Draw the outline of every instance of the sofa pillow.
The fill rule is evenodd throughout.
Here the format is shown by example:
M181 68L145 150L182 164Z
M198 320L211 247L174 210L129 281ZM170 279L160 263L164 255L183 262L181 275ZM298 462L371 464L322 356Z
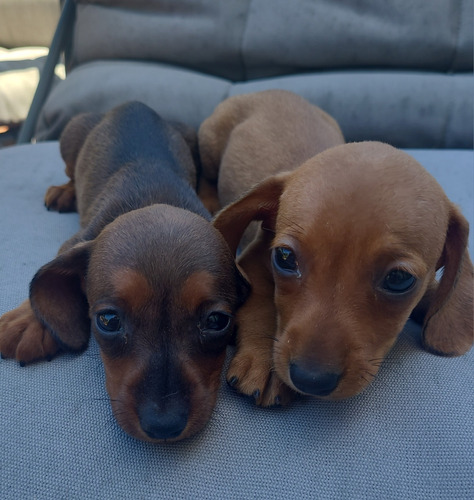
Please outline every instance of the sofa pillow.
M236 83L220 78L176 67L150 62L107 60L78 65L51 93L39 117L36 134L38 140L56 139L70 118L78 113L92 110L105 111L127 100L141 100L166 118L181 121L197 128L222 100L231 95L273 88L280 88L296 92L334 116L339 122L347 141L376 140L388 142L399 147L436 148L473 148L473 94L474 78L472 74L443 75L438 73L383 71L339 71L301 74Z
M409 0L389 0L381 3L368 0L326 2L311 0L227 0L223 3L212 0L79 0L71 62L73 66L98 59L137 59L159 61L238 81L310 71L346 68L390 68L448 72L473 71L473 21L471 0L433 0L419 4Z

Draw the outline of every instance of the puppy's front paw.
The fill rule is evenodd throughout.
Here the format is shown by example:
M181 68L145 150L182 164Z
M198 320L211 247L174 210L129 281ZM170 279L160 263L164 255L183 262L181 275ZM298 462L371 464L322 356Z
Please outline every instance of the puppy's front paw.
M285 384L279 378L272 368L272 352L246 348L248 349L239 349L230 364L227 374L227 380L228 384L236 389L242 394L253 397L257 405L264 407L285 405L294 399L296 393Z
M4 314L0 319L0 352L3 358L14 358L22 365L41 359L51 359L60 349L57 343L51 335L38 321L31 308L29 300L27 300L17 308Z
M76 201L75 186L73 181L70 181L63 185L49 187L45 195L45 205L48 210L52 210L60 212L71 212L76 211Z

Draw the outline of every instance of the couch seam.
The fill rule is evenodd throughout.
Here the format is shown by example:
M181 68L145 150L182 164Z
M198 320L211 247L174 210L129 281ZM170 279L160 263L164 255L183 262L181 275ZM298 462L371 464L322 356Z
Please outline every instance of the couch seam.
M458 14L455 23L455 31L453 52L452 52L450 65L448 69L448 73L454 73L455 64L459 53L460 33L461 33L462 17L464 11L465 1L461 0L459 4Z
M241 65L242 73L242 81L247 81L247 70L245 62L243 47L247 32L248 26L249 16L253 2L253 0L249 0L247 7L246 17L242 31L242 35L239 50L239 57Z
M449 76L454 74L456 61L459 53L459 47L463 12L465 9L465 0L460 0L459 7L455 27L454 45L450 65L447 72ZM442 142L440 146L443 148L447 148L449 126L453 116L454 100L452 96L456 93L454 91L450 96L446 112L446 116L442 132L441 140Z

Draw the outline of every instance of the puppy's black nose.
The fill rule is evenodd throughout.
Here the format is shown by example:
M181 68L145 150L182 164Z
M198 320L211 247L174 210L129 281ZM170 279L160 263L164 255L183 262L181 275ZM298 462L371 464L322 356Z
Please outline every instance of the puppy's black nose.
M139 419L142 430L151 438L161 440L175 438L179 436L184 430L188 421L188 413L185 409L175 408L163 411L159 409L155 402L148 402L139 409Z
M315 396L326 396L332 393L336 388L342 375L337 373L333 373L313 367L311 369L303 368L299 365L293 362L290 366L290 375L293 385L301 392Z

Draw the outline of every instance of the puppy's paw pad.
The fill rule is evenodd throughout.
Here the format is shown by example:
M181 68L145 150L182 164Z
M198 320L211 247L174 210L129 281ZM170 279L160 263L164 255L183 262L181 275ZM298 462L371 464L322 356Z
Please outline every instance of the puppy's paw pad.
M51 335L37 320L31 308L29 301L26 301L17 308L4 314L0 319L0 350L3 358L13 358L20 362L22 366L37 360L51 358L59 351L59 347L57 343Z
M76 210L76 196L74 183L71 181L63 185L49 187L45 196L45 205L48 210L52 210L60 212L70 212Z

